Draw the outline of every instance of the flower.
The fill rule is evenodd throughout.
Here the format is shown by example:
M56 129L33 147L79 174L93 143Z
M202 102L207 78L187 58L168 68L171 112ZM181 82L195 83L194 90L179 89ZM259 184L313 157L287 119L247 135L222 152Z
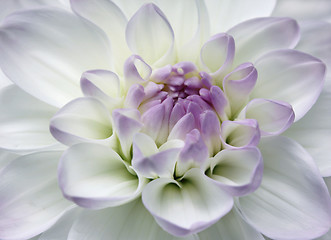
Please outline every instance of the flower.
M229 16L222 8L222 2L194 0L190 1L160 1L149 3L101 0L93 2L86 0L70 0L73 12L52 7L30 9L12 14L5 19L0 29L0 67L7 77L16 84L0 91L2 149L0 175L0 239L27 239L41 234L42 239L263 239L263 235L275 239L312 239L324 235L331 227L331 198L323 178L330 175L327 153L328 134L308 132L321 126L326 131L330 131L330 122L310 123L325 112L330 121L329 109L325 109L329 83L323 88L329 58L315 49L307 39L316 25L305 25L301 40L298 22L290 18L280 17L268 17L274 6L274 1L265 1L252 20L253 12L249 3L240 17L224 19ZM235 15L238 6L232 5L227 7L229 15ZM329 24L322 24L319 29L330 29ZM325 144L318 142L320 137L326 138ZM305 51L322 58L323 62Z

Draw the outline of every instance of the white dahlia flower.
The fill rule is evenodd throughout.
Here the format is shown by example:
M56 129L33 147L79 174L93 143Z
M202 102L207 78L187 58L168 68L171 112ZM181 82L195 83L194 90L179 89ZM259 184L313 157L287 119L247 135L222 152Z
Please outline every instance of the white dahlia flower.
M64 1L8 1L0 2L2 24L0 28L0 66L5 76L0 93L0 240L36 239L43 240L142 240L169 239L204 240L317 239L331 239L331 199L326 183L330 182L331 168L331 111L329 106L331 90L326 68L331 66L331 32L330 15L331 2L318 0L321 16L305 14L310 6L308 1L297 11L297 1L253 0L153 0L70 0L70 6ZM286 14L296 16L300 22L284 16Z

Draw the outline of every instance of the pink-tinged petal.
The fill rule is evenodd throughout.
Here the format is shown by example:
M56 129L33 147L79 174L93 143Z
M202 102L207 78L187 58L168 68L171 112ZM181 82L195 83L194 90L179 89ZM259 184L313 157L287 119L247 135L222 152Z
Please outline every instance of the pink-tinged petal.
M183 105L177 102L178 103L175 103L170 115L169 124L169 130L171 131L173 128L177 123L186 113L185 109Z
M206 173L208 177L210 177L216 185L225 190L234 196L241 196L246 195L254 191L258 188L261 183L263 171L263 162L261 154L257 147L247 147L242 149L226 149L221 151L212 158L210 162L211 164L210 169L208 169Z
M159 178L149 183L145 188L142 194L142 200L145 206L154 217L157 223L166 231L176 236L184 236L204 230L213 224L230 211L233 205L233 201L232 197L207 180L199 169L192 169L187 172L182 180L178 182L172 179Z
M306 114L316 101L321 92L323 86L326 69L325 64L318 59L307 54L294 50L279 50L266 54L257 61L255 66L258 72L258 78L257 83L251 95L251 98L264 98L288 102L293 108L295 115L295 122L301 118Z
M143 58L146 62L155 66L162 65L173 61L174 34L169 23L164 15L161 11L156 5L150 3L142 6L135 14L130 20L127 25L126 32L126 37L127 43L132 52L137 54Z
M240 210L250 225L268 237L275 239L313 239L322 235L328 231L331 225L331 201L329 193L317 167L308 153L297 143L287 138L278 136L263 139L260 144L259 148L262 154L264 163L264 172L262 182L257 191L249 195L239 199Z
M135 109L117 109L115 110L114 110L112 115L114 124L114 130L119 140L120 144L120 149L124 155L126 159L130 159L130 152L133 140L133 136L138 132L139 132L143 125L141 122L140 115L139 111Z
M58 174L59 184L65 197L73 201L80 206L87 208L97 209L121 205L135 199L141 193L145 180L131 171L125 163L117 153L109 147L91 143L81 143L71 147L62 155L58 169Z
M165 107L162 103L154 106L145 112L142 116L142 121L144 125L142 131L151 137L155 141L156 141L160 132L162 126L162 122L164 118L165 114Z
M127 24L127 19L119 8L112 1L106 0L99 0L94 2L87 0L70 0L71 7L75 13L89 20L94 23L104 31L108 37L111 43L112 47L112 52L116 60L114 63L117 73L122 73L123 69L123 64L126 59L131 54L126 44L122 44L125 42L125 28Z
M62 153L53 151L51 152L40 152L27 155L17 158L0 171L0 196L1 200L0 207L0 238L5 240L26 239L33 237L48 229L60 218L63 213L72 207L72 203L64 199L58 186L56 175L58 161Z
M235 5L232 0L205 0L206 3L211 24L211 30L212 34L214 34L228 30L229 28L246 20L254 18L271 16L270 15L277 1L273 0L253 0L249 1L243 0L237 0Z
M71 13L56 8L52 9L45 8L15 13L8 17L2 26L0 32L0 65L3 71L13 82L32 95L52 105L60 107L73 99L81 96L81 92L79 88L79 80L82 73L91 69L109 69L111 66L110 58L111 54L108 40L102 31L93 24Z
M187 114L179 119L172 129L169 135L168 140L176 139L185 140L187 134L192 131L195 127L195 121L192 113L187 113Z
M237 115L247 102L250 94L255 85L257 78L258 74L256 70L253 65L254 64L248 63L243 63L236 68L224 78L223 83L223 88L227 97L229 100L231 111L231 116L233 117L237 116Z
M259 18L246 21L237 25L229 30L228 34L232 35L236 44L236 53L234 66L244 62L254 62L261 56L273 50L288 48L293 48L299 40L300 35L299 32L299 26L295 20L288 18L273 18L270 17L266 18Z
M215 112L207 110L209 111L207 111L200 115L201 129L201 133L205 143L207 146L209 151L209 155L213 156L214 155L221 150L221 140L220 136L221 136L220 126L220 122Z
M244 119L246 120L228 121L224 121L221 126L221 139L222 143L225 148L233 149L244 148L252 146L256 146L259 142L260 138L260 132L259 128L258 123L255 119Z
M103 70L91 70L83 73L80 82L81 89L85 96L94 97L101 101L110 110L117 108L121 105L122 100L120 94L120 81L117 75L111 71Z
M42 102L23 91L16 86L12 85L5 88L0 91L0 147L4 149L19 151L29 151L36 150L57 145L56 141L49 132L49 121L58 109L54 107Z
M203 66L216 77L223 76L229 71L232 66L233 61L235 52L235 46L234 39L229 35L225 33L221 33L212 37L202 46L200 55L200 59Z
M227 107L228 103L228 101L222 90L217 86L212 86L210 90L210 94L211 102L217 113L222 120L228 120L226 115L225 108Z
M176 170L176 175L178 176L182 176L191 168L204 168L204 167L209 155L207 146L205 144L200 133L197 129L194 129L186 135L185 144L181 151L179 156L179 160L177 161Z
M145 96L144 88L142 85L138 84L135 84L130 87L126 96L124 104L125 108L138 108Z
M132 55L125 61L124 68L124 74L125 86L128 90L132 84L142 84L147 81L150 77L152 72L152 69L140 56L136 55Z
M104 142L113 134L110 114L106 107L101 102L94 98L86 97L84 98L79 98L70 102L57 112L50 121L50 130L54 138L55 138L62 143L68 145L72 145L81 142Z
M163 145L161 146L159 151L154 141L148 136L144 134L139 133L135 135L133 142L133 152L132 165L135 170L141 175L147 178L156 178L160 177L165 178L171 178L174 173L175 164L178 157L181 149L184 145L183 141L176 140L168 141L167 144L176 145L176 146L161 151Z
M245 221L236 207L234 207L228 214L221 218L218 222L207 229L203 231L198 234L200 240L209 240L217 238L219 240L239 240L237 239L244 240L265 240L261 233L260 233L246 222Z
M295 140L303 146L311 155L315 161L323 177L331 176L331 163L330 158L331 154L331 150L330 146L331 142L331 110L330 106L331 98L331 91L323 91L316 103L308 113L301 119L293 125L283 134Z
M82 211L73 225L68 236L68 240L86 240L90 239L97 240L107 240L111 239L122 240L127 240L131 239L140 240L154 239L161 240L199 240L198 236L189 236L185 238L178 238L166 232L160 228L151 215L144 207L140 199L138 199L127 204L115 207L99 210L87 211L89 210Z
M291 126L294 120L295 116L292 107L288 103L280 101L276 101L265 99L252 99L242 111L239 115L239 118L244 119L256 119L259 125L260 130L262 136L278 135L287 130Z

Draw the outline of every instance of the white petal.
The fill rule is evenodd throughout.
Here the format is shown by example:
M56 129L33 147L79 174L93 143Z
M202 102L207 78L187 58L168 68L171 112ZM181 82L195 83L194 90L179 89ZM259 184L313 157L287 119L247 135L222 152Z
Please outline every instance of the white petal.
M169 23L164 15L159 8L155 5L150 3L145 5L138 10L128 23L126 30L126 35L127 43L130 49L135 53L142 57L148 64L159 65L168 64L173 61L174 35L171 27Z
M0 70L0 89L1 89L9 85L13 84L13 82L9 80L7 76L6 77L1 69Z
M14 160L0 172L0 196L1 200L0 207L0 238L5 240L18 239L24 239L32 237L44 231L54 224L57 220L72 204L64 199L58 187L56 175L57 165L61 152L44 152L40 153L36 153L20 157Z
M50 126L50 130L53 136L59 141L67 145L72 145L80 142L93 141L101 142L109 138L112 134L111 116L108 110L101 102L94 98L87 97L85 98L79 98L70 102L57 112L55 116L51 119Z
M239 199L241 211L247 220L252 226L265 235L271 238L284 239L309 239L318 237L327 232L331 224L331 200L325 184L313 160L305 150L295 142L287 138L286 137L270 137L262 140L259 146L263 156L264 164L264 173L262 183L257 191L245 197Z
M52 227L40 235L41 236L35 240L67 240L68 235L71 228L78 215L81 211L81 209L77 208L73 208L65 213Z
M19 154L11 152L1 149L0 150L0 172L1 170L1 169L8 165L12 160L20 156Z
M128 19L129 19L138 11L140 7L147 3L152 2L156 2L153 0L112 0L119 8L120 6L120 8L127 18Z
M198 234L200 239L201 240L214 240L212 239L223 240L264 240L263 236L256 230L244 221L240 214L236 208L235 208L214 225L202 232Z
M16 11L20 10L24 10L36 8L46 6L62 7L65 8L66 6L60 1L62 0L36 0L32 1L26 0L2 0L1 2L0 15L0 22L8 15Z
M298 24L295 20L288 18L260 18L256 19L252 19L235 26L228 31L228 34L232 35L235 41L236 47L236 52L234 65L237 65L247 61L254 62L262 55L270 51L278 49L293 48L297 43L300 37Z
M125 205L104 209L97 211L91 211L87 210L83 211L75 222L69 234L68 240L107 240L111 239L122 240L130 240L132 239L139 240L199 240L199 238L195 236L190 236L186 238L177 238L167 233L160 228L150 214L144 207L140 200L136 200Z
M128 170L126 165L121 158L115 151L108 147L91 143L83 143L72 146L64 153L60 160L58 177L60 186L65 196L79 205L86 208L98 209L107 207L120 205L130 201L138 196L144 183L144 179L140 178L133 174Z
M7 18L4 24L0 30L0 65L5 74L15 83L32 95L46 102L55 106L62 106L72 99L81 96L79 85L79 80L82 73L90 69L108 69L111 67L110 56L110 49L108 41L103 32L91 23L68 12L63 11L55 9L42 9L16 13Z
M331 176L331 163L330 159L331 153L331 111L330 107L331 97L331 91L324 91L321 95L316 103L308 113L299 121L293 124L284 134L300 143L312 156L316 162L323 176Z
M123 64L126 59L130 54L130 52L126 44L122 44L125 42L125 29L127 22L126 18L122 12L112 1L106 0L91 1L89 0L71 0L71 5L74 12L87 19L93 22L105 32L110 40L113 47L112 51L116 60L114 63L117 73L122 73L123 69Z
M233 200L231 196L219 189L212 183L206 180L199 169L190 169L180 182L170 179L161 178L154 180L147 185L144 190L142 195L142 199L145 206L152 214L160 226L171 234L178 236L185 236L205 229L217 221L231 209L233 204Z
M290 16L296 19L301 20L314 20L312 19L321 20L331 20L330 16L331 10L331 6L329 0L317 0L311 1L293 0L287 1L289 0L278 0L272 15L277 16Z
M214 180L215 183L223 189L227 191L234 196L240 196L245 195L256 190L260 184L262 179L263 167L263 163L261 154L259 150L255 147L247 147L243 149L226 149L221 151L212 158L210 162L211 164L210 170L207 171L207 176Z
M117 75L111 71L103 70L91 70L83 73L81 79L80 83L82 91L85 96L89 96L94 97L101 101L110 111L121 106L122 100L120 92L120 81Z
M258 78L257 83L250 98L264 98L288 102L292 106L295 113L295 121L296 121L303 117L316 101L321 91L323 86L326 68L324 63L312 56L295 50L279 50L266 54L257 61L256 66L258 73Z
M239 115L239 118L256 119L258 123L262 136L274 135L278 135L280 134L290 127L294 120L294 113L292 107L288 103L280 101L274 101L266 99L252 99L242 111Z
M12 85L5 88L0 92L0 146L6 149L26 151L29 150L33 150L48 147L56 144L56 140L51 136L49 129L49 121L58 109L36 99L20 89L16 86Z
M331 23L328 23L320 21L314 21L310 22L305 22L300 24L300 31L301 37L300 41L296 47L299 50L310 54L322 60L326 65L329 70L331 67L331 58L330 54L328 54L331 50ZM330 71L328 71L327 75L330 75ZM331 6L330 11L331 13Z
M237 0L235 4L230 0L206 0L206 3L210 19L211 27L211 34L214 34L226 31L231 27L246 20L253 18L261 17L265 17L270 15L275 5L276 1L274 0L254 0L250 1L242 0Z

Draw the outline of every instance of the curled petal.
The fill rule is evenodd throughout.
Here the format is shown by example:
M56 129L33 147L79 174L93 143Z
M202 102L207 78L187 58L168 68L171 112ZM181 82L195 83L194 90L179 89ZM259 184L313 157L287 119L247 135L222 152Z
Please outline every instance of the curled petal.
M266 99L254 99L247 104L247 105L239 115L239 118L255 119L258 121L259 127L261 131L262 136L274 135L278 135L280 134L290 127L293 122L295 117L292 107L288 103L280 101L274 101Z
M188 169L197 167L200 168L204 168L204 166L206 162L209 155L207 146L205 144L200 133L197 129L193 129L191 132L186 135L185 144L179 155L179 161L177 162L176 169L176 175L179 176L183 176L184 174Z
M204 230L213 224L230 211L233 205L233 201L232 197L207 180L199 169L190 169L185 175L183 179L179 182L172 179L159 178L149 183L145 188L142 194L142 200L145 206L154 217L156 221L163 229L176 236L184 236Z
M182 141L176 140L169 141L160 147L159 151L154 141L148 136L144 134L139 133L135 135L133 142L133 154L132 165L135 170L145 177L150 178L158 178L156 177L171 178L174 173L175 164L179 155L180 149L184 144ZM167 148L166 147L165 144L175 146L171 148ZM166 148L162 152L161 150L162 148Z
M221 139L223 144L225 148L231 148L229 149L238 148L245 148L251 146L255 146L259 143L260 137L260 132L259 128L258 123L255 119L244 119L246 120L230 121L224 121L221 126Z
M145 96L144 88L142 85L138 84L133 84L129 89L125 99L125 103L124 104L125 108L138 108Z
M212 111L207 111L200 115L201 126L201 130L202 136L209 150L209 154L213 156L215 154L221 149L221 137L220 139L221 134L220 127L220 123L218 118L216 114Z
M121 102L120 93L120 81L117 75L111 71L103 70L90 70L83 73L80 81L81 89L85 96L95 97L111 110L116 108L120 106Z
M251 95L251 98L266 98L274 100L278 100L288 102L292 106L295 113L295 121L296 121L303 117L313 105L316 101L321 92L323 86L326 69L325 64L318 59L307 54L294 50L278 50L266 54L257 61L255 66L259 74L256 85Z
M211 162L211 166L209 170L207 170L207 175L220 187L228 192L234 196L241 196L246 195L254 191L258 188L260 184L262 179L263 169L263 163L261 154L257 147L248 147L241 149L226 149L219 152L216 156L212 158Z
M174 34L172 29L169 23L164 15L161 11L156 5L150 3L142 6L134 15L130 20L127 25L126 32L126 40L129 47L132 51L142 57L146 62L155 66L162 65L166 62L172 62L173 57L174 39Z
M59 185L65 197L73 201L80 206L88 208L98 209L103 208L120 205L128 202L139 196L144 184L144 179L128 171L128 168L119 155L109 147L90 143L83 143L72 146L61 156L58 172Z
M201 49L200 58L202 63L210 72L214 73L213 75L217 76L224 75L231 68L234 57L235 51L235 46L234 39L229 35L225 33L221 33L212 37L205 43Z
M217 113L222 120L228 120L226 114L225 110L228 105L228 101L222 90L217 86L212 86L210 90L210 96L211 102L213 105Z
M236 68L224 78L223 83L223 88L227 97L229 100L231 111L231 115L232 117L236 116L243 107L247 102L249 98L249 95L253 89L255 85L257 78L258 74L256 70L253 65L254 64L249 63L245 63L240 65Z
M95 141L100 142L104 141L112 135L112 129L111 118L108 110L101 102L94 98L87 97L85 98L79 98L70 102L66 105L54 115L50 122L50 131L55 138L62 143L68 145L72 145L81 142Z
M195 127L195 123L194 118L192 113L187 113L186 115L181 118L180 119L175 125L169 135L168 140L174 139L178 139L185 140L187 134L192 131Z
M140 114L138 110L134 109L118 109L114 110L112 115L114 123L114 129L119 139L120 144L120 148L126 159L130 159L131 155L130 152L133 140L134 135L138 132L139 132L143 125L142 124L140 118Z
M124 77L126 88L129 89L129 87L133 84L137 84L135 83L141 84L148 80L151 75L152 71L152 69L140 56L136 55L132 55L125 61L124 68Z

